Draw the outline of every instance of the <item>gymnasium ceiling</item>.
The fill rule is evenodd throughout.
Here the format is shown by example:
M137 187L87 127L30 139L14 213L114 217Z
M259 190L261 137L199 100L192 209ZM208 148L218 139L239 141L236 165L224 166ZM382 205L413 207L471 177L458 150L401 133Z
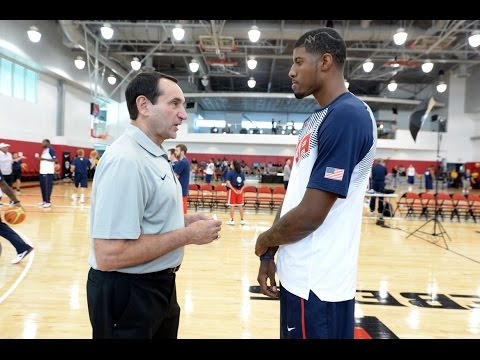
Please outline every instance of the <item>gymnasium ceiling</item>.
M297 101L287 98L237 97L233 98L201 97L204 93L272 93L291 94L291 84L288 74L292 61L293 44L304 32L322 26L332 26L340 32L347 44L347 60L345 68L345 77L350 83L350 91L359 96L382 97L417 100L425 96L426 89L434 87L442 78L441 72L467 78L474 67L480 63L480 51L468 45L468 37L480 24L480 20L328 20L309 21L305 20L157 20L58 20L66 39L65 44L81 54L88 47L90 56L95 57L121 79L134 75L130 63L135 55L143 64L172 75L178 78L185 93L199 93L199 98L194 98L204 110L226 111L294 111ZM406 44L398 46L393 41L393 35L400 26L408 33ZM113 38L105 41L100 34L100 28L104 22L109 22L114 30ZM174 41L171 30L180 22L186 31L183 41ZM250 42L247 32L254 23L262 33L257 43ZM430 74L421 71L421 64L429 58L435 64ZM369 74L363 71L362 64L368 57L374 62L374 68ZM200 70L194 74L189 70L188 63L195 58L200 64ZM256 69L249 70L245 62L253 55L258 62ZM392 93L386 90L387 84L394 79L398 84L398 90ZM255 77L256 85L252 90L247 85L247 79ZM301 103L308 107L314 107L313 99ZM208 86L202 85L202 77L208 78ZM94 48L98 40L98 53Z

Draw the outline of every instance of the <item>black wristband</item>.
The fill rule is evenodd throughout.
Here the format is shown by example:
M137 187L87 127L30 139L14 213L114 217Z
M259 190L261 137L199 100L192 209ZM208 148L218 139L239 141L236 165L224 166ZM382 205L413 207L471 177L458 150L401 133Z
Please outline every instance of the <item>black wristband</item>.
M260 261L269 260L274 260L274 255L264 255L260 256Z

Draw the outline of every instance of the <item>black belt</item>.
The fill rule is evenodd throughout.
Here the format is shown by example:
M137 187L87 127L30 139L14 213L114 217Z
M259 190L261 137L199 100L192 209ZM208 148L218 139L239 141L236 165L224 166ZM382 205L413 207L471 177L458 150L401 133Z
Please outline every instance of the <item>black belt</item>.
M179 270L181 265L177 265L179 266L173 268L169 268L159 271L158 273L162 274L165 273L169 274L171 273L175 273Z

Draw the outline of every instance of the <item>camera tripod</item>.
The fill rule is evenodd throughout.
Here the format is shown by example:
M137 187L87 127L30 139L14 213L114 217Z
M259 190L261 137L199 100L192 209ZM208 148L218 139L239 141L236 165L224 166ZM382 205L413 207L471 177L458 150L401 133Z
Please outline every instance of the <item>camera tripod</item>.
M433 219L428 220L422 225L407 236L407 238L413 235L422 238L415 233L420 233L436 237L441 237L444 243L447 250L449 249L445 238L448 238L449 242L451 239L439 219L438 196L438 176L435 176L435 200L434 215ZM440 154L439 156L440 150L441 137L440 130L440 126L439 126L437 130L437 173L439 168ZM427 232L424 228L431 223L433 223L433 232ZM434 241L435 244L438 241ZM440 120L438 124L440 125Z

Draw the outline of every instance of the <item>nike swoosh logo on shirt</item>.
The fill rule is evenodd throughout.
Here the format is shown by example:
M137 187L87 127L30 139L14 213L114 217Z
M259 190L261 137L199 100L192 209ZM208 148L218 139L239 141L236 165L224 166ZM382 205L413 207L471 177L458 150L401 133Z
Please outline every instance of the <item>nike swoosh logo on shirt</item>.
M163 181L166 177L166 174L162 177L161 175L160 177Z
M290 326L289 328L287 324L287 331L289 332L295 329L295 327L290 328Z

